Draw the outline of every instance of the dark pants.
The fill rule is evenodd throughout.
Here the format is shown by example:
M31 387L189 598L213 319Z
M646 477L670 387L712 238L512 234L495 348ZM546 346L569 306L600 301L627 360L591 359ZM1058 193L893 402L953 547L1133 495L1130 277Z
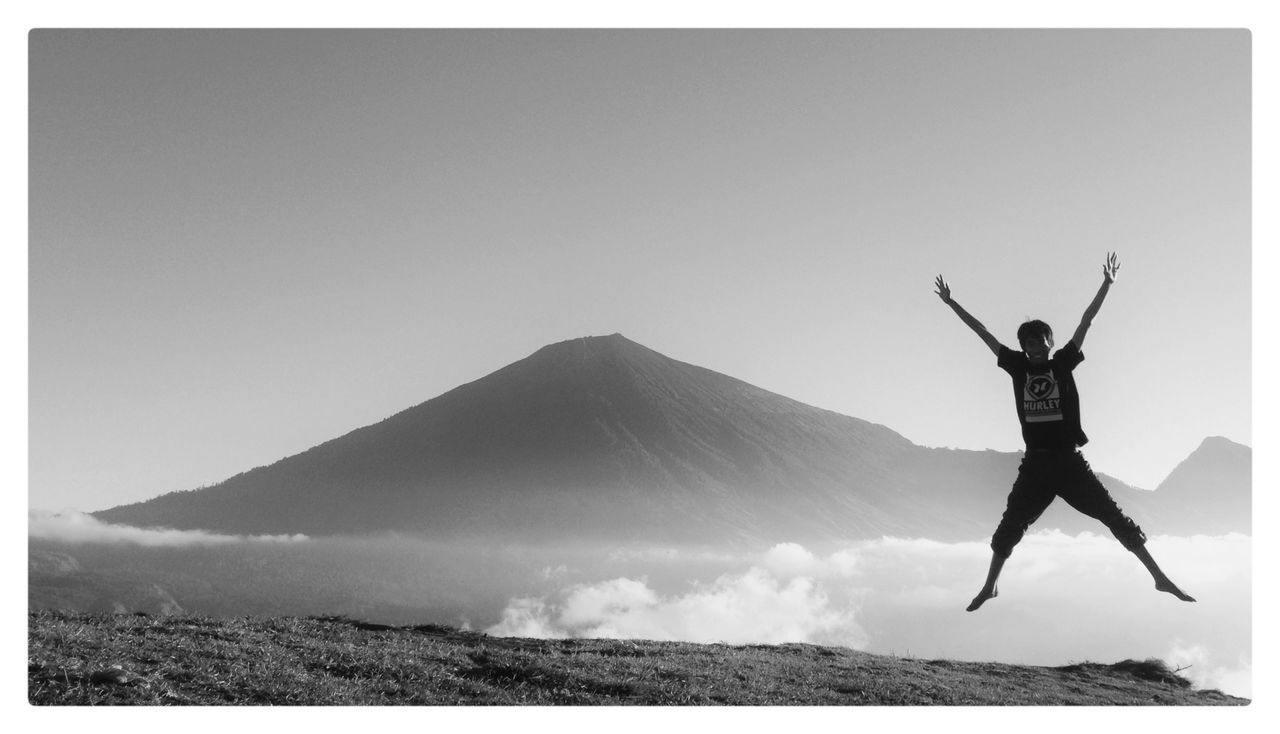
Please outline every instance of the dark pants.
M1029 450L1022 461L1017 478L1009 495L1005 512L992 538L991 547L997 555L1007 558L1030 526L1057 497L1061 497L1077 511L1101 521L1128 550L1135 550L1145 543L1146 537L1136 523L1122 512L1109 493L1097 478L1080 452L1071 450L1055 451Z

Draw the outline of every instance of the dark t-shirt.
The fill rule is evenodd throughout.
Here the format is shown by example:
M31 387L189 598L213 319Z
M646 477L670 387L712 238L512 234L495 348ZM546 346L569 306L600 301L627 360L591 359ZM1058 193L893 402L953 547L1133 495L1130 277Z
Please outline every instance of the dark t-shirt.
M1031 366L1025 353L1014 351L1001 345L996 364L1011 375L1018 415L1026 448L1073 449L1086 443L1088 439L1081 427L1079 397L1073 377L1073 370L1085 358L1074 342L1068 342L1066 346L1056 352L1046 365L1035 368Z

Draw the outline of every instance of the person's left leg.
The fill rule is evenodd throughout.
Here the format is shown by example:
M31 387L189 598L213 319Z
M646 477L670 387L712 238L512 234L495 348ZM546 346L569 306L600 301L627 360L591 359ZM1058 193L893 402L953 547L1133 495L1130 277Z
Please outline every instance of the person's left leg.
M1147 569L1152 576L1157 590L1171 594L1183 601L1195 603L1196 599L1183 591L1163 572L1143 544L1135 548L1128 548L1134 553Z
M1171 594L1183 601L1194 602L1194 598L1184 592L1164 573L1145 546L1146 536L1135 522L1123 513L1110 494L1097 478L1082 455L1077 452L1069 463L1058 495L1077 511L1101 521L1121 543L1128 550L1136 556L1152 576L1157 590Z

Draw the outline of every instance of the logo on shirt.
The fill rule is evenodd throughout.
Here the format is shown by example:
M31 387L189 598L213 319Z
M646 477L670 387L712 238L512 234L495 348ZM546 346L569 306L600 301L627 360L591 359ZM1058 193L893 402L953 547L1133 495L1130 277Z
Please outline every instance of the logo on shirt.
M1061 403L1060 387L1052 372L1042 374L1028 374L1024 385L1022 402L1025 422L1032 423L1059 421L1064 420Z
M1033 400L1044 400L1057 392L1057 385L1051 375L1028 375L1026 386L1026 392Z

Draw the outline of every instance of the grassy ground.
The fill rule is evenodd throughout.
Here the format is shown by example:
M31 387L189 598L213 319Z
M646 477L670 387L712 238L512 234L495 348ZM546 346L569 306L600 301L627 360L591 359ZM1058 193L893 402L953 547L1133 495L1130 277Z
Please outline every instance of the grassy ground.
M1158 661L1044 667L899 658L811 645L736 645L614 640L541 640L491 637L440 626L389 627L333 618L256 618L226 619L34 612L29 615L29 701L37 705L395 705L1073 705L1243 705L1249 702L1214 691L1198 691Z

